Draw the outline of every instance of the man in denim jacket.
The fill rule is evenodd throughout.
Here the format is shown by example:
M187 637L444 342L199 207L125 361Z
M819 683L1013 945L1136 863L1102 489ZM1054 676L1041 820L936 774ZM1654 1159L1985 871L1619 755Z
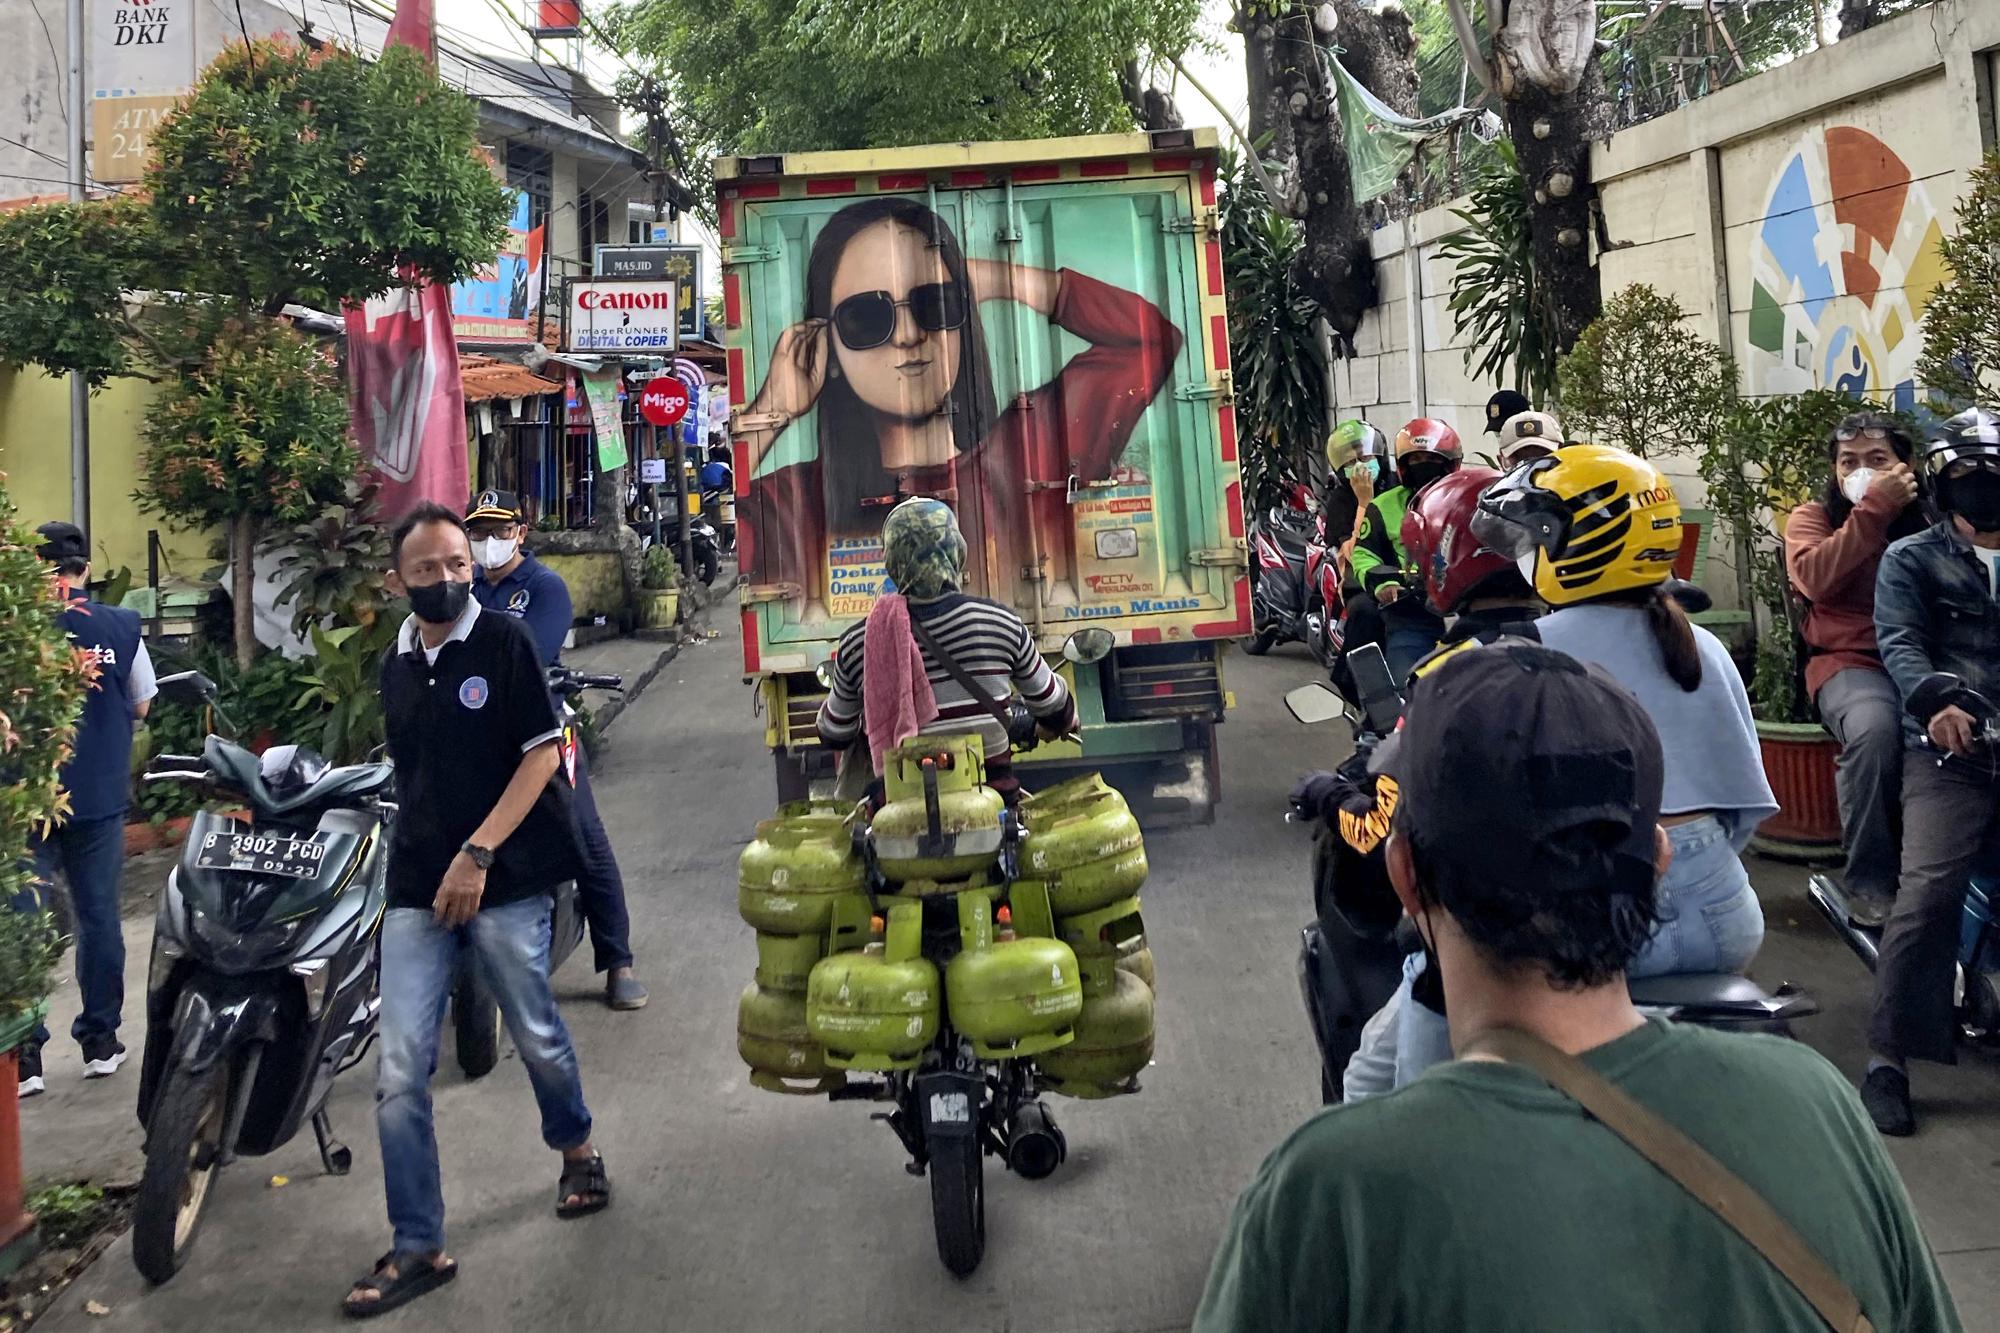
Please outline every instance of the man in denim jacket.
M1953 978L1965 886L1980 853L2000 841L2000 754L1981 737L1986 721L1930 678L1946 672L1993 704L2000 704L2000 468L2000 416L1977 407L1943 422L1924 451L1924 466L1941 521L1888 547L1879 567L1874 615L1880 652L1905 704L1904 828L1899 892L1881 944L1869 1041L1873 1054L1861 1093L1878 1130L1905 1136L1915 1130L1905 1059L1954 1060Z

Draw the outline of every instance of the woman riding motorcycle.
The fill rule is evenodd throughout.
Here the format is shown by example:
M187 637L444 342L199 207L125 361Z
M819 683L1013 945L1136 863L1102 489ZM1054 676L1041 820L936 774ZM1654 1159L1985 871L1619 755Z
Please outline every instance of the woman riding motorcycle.
M1020 790L1012 771L1011 746L1018 740L1005 720L1010 689L1017 691L1039 735L1052 738L1076 727L1075 704L1065 684L1049 669L1020 615L997 603L958 592L968 549L952 509L941 500L914 496L893 507L883 525L886 570L897 591L883 594L865 620L846 630L833 656L830 690L817 715L817 732L836 750L865 741L877 776L882 772L887 751L918 734L979 732L984 742L987 783L1013 804Z

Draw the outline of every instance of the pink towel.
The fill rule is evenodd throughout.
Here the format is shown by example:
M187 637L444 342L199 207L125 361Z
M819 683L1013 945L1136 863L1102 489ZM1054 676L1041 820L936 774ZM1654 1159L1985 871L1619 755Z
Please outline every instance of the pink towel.
M939 712L921 649L911 630L909 605L902 595L888 593L879 598L867 617L863 641L863 727L871 750L874 773L882 773L887 752L920 732L922 727L937 717Z

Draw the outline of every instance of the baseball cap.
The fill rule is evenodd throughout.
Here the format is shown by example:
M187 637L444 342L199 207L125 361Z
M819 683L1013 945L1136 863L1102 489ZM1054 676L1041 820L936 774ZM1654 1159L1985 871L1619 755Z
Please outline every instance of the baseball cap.
M1515 887L1538 894L1628 887L1626 874L1607 881L1602 858L1575 858L1567 832L1594 828L1593 842L1650 884L1664 775L1661 745L1652 721L1635 699L1600 668L1525 639L1508 638L1446 654L1417 676L1401 727L1376 748L1369 769L1393 778L1399 788L1399 818L1429 859L1449 861L1497 888Z
M89 560L89 550L86 538L77 526L68 522L52 521L39 526L36 531L43 541L36 551L42 560L52 563L67 560Z
M1516 390L1504 389L1493 394L1486 404L1486 430L1490 433L1498 432L1509 419L1517 414L1531 410L1533 404L1526 396Z
M522 517L520 502L516 494L509 491L489 489L478 493L473 497L466 514L466 522L484 519L499 519L518 522Z
M1523 410L1506 419L1498 433L1498 452L1502 462L1506 461L1512 448L1524 443L1541 443L1551 450L1562 447L1564 441L1563 430L1559 420L1547 413Z

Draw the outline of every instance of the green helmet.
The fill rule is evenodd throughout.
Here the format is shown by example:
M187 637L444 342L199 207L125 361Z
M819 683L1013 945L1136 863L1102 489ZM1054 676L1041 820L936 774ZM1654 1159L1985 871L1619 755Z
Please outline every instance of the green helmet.
M1336 472L1356 462L1367 459L1381 460L1387 457L1389 448L1387 439L1382 431L1359 419L1350 419L1339 424L1326 440L1326 453L1329 467Z
M919 599L932 599L959 585L968 550L952 509L941 500L916 496L896 504L882 527L886 569L898 592Z

